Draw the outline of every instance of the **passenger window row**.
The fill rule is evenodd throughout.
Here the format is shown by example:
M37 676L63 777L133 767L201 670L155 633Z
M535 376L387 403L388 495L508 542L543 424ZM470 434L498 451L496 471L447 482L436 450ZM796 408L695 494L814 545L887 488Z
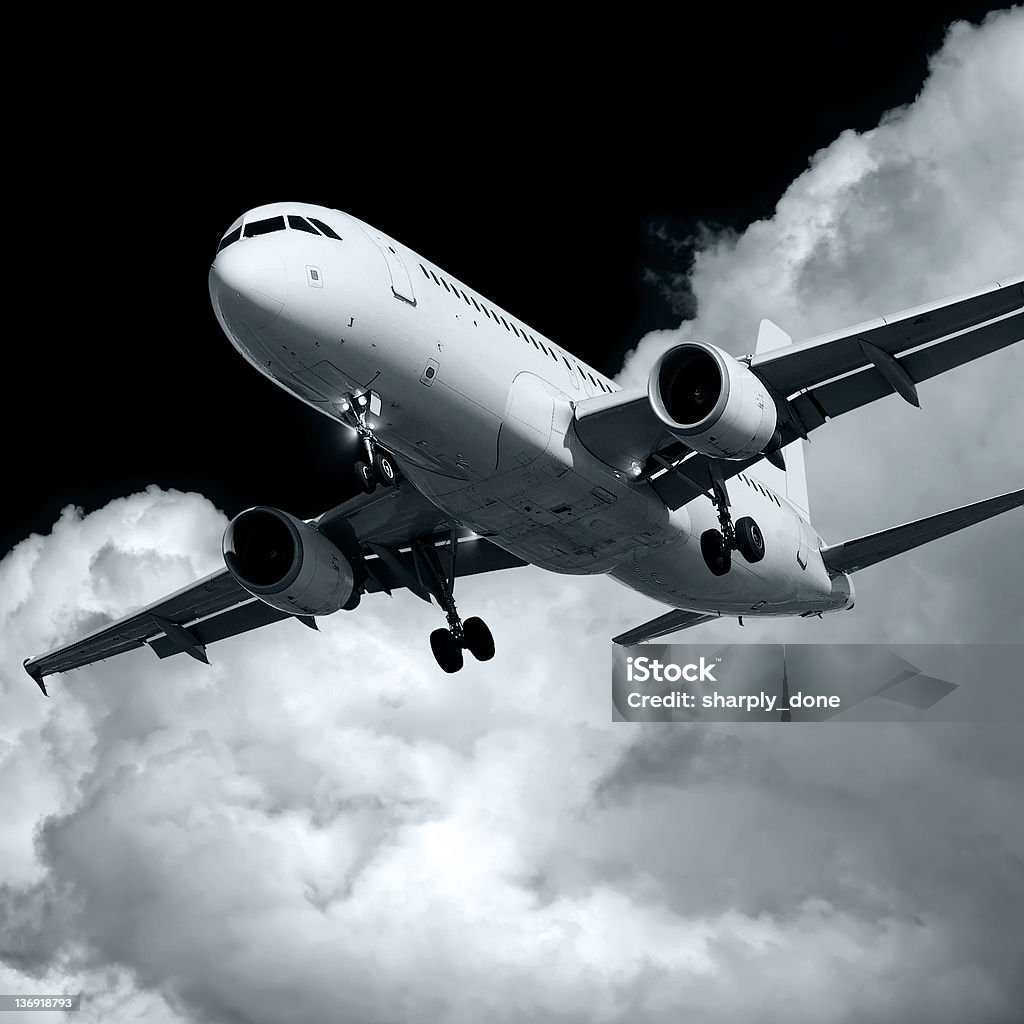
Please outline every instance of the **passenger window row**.
M507 320L499 314L489 309L483 300L478 300L453 284L449 284L444 278L427 269L424 265L419 264L424 277L434 282L438 287L442 287L457 299L461 297L467 306L475 309L521 339L549 356L557 363L558 355L552 348L537 340L522 327L517 327L515 323ZM590 380L593 386L611 394L613 389L600 379L576 364L576 372ZM561 355L566 366L572 373L573 367L566 357Z
M217 248L218 253L243 237L250 238L286 229L285 216L280 215L250 222L236 228L223 237ZM320 219L312 217L306 218L296 215L287 215L287 227L293 229L316 235L322 235L337 240L343 240L332 228Z
M747 477L742 473L737 475L743 482L753 487L776 504L777 506L781 507L781 503L774 494L752 479Z

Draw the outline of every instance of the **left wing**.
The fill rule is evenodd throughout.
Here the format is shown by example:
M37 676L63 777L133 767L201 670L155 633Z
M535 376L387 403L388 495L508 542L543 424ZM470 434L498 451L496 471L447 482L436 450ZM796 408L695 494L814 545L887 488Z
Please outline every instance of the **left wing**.
M946 299L789 346L773 346L750 359L750 369L765 383L777 403L782 446L807 436L829 419L895 393L918 406L918 383L1024 339L1024 275L951 299ZM576 405L574 427L582 444L612 467L627 472L632 465L644 467L643 475L670 508L677 508L711 489L715 473L728 480L763 459L723 460L700 455L672 437L652 411L645 386L589 399Z
M399 488L379 489L371 495L359 495L324 514L314 523L352 562L357 572L363 573L362 587L368 593L407 588L428 602L434 590L431 567L442 569L450 556L447 547L454 541L454 567L447 565L452 579L527 564L485 539L461 529L453 535L447 518L406 480ZM295 618L316 629L312 616L294 616L266 605L239 585L225 567L185 588L80 639L25 662L25 669L46 695L44 676L89 664L147 645L162 659L182 652L207 664L206 645L283 619Z

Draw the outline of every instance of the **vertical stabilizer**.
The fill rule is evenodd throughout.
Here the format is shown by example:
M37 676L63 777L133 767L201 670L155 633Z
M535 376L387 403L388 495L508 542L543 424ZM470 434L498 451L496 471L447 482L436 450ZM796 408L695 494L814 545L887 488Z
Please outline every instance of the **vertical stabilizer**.
M798 440L782 449L786 470L784 474L764 460L747 472L752 476L773 487L777 492L784 493L788 499L805 517L809 517L809 505L804 454L804 440ZM760 355L792 344L792 338L770 320L764 319L760 325L755 352Z

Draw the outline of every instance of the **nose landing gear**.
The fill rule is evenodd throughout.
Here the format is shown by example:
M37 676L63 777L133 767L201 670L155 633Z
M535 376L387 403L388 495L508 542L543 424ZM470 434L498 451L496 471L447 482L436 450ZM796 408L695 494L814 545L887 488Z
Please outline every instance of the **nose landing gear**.
M359 392L343 395L337 406L343 421L358 433L364 454L353 466L359 487L367 493L372 493L378 485L389 487L398 485L398 470L392 456L380 447L370 423L370 416L379 416L381 408L381 397L374 391L364 390Z
M367 450L366 459L357 460L354 466L357 482L366 493L372 493L378 485L389 487L396 486L398 475L397 468L390 454L381 450L377 447L375 438L371 434L363 439Z

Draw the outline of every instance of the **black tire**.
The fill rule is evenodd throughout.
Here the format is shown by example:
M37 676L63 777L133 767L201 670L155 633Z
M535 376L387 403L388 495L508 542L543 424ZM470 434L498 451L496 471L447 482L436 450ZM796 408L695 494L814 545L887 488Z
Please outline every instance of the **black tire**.
M361 461L357 461L354 466L355 475L360 489L366 493L371 493L375 490L377 483L375 475L371 467L365 462Z
M480 617L470 617L463 623L463 629L465 646L478 661L487 661L493 659L495 652L495 647L493 637L486 623Z
M389 454L378 449L374 451L373 462L373 468L378 482L384 486L390 487L395 485L398 476L396 464Z
M755 563L763 559L765 555L765 545L763 535L756 521L749 517L741 517L735 524L735 529L737 548L748 562Z
M722 534L717 530L712 529L702 533L700 541L701 552L710 571L716 576L725 576L731 568L731 554L725 544Z
M441 628L433 631L430 635L430 644L432 652L439 667L445 672L451 674L459 671L463 666L464 662L462 650L451 631L445 628Z

